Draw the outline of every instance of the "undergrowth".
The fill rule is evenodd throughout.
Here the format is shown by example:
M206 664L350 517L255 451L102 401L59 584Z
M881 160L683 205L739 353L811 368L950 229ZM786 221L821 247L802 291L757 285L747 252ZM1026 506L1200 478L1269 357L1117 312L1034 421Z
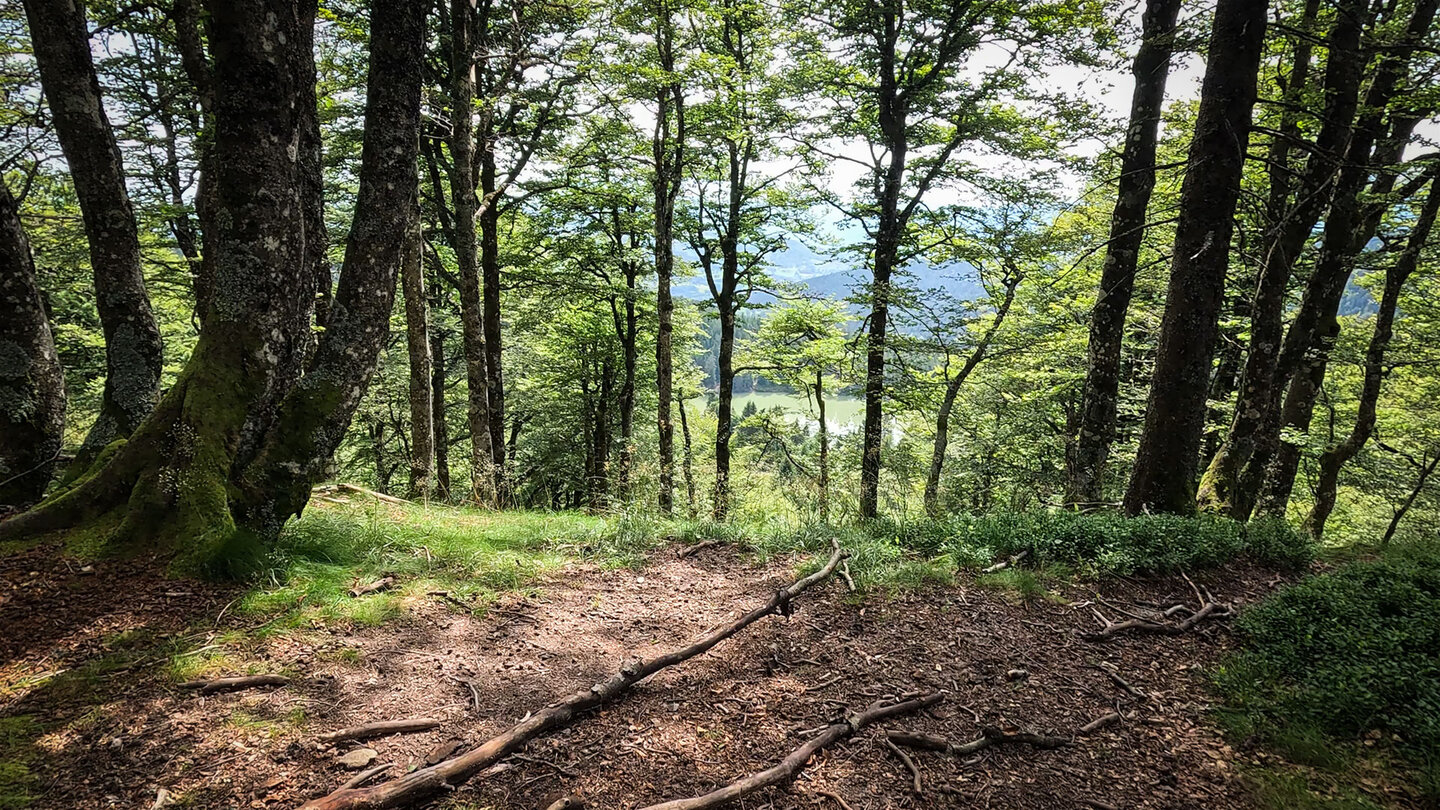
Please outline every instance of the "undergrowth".
M1217 669L1214 682L1226 703L1217 716L1233 738L1272 749L1291 762L1331 772L1348 772L1357 759L1365 761L1392 750L1403 760L1412 780L1431 805L1440 805L1440 543L1397 545L1372 558L1352 562L1285 588L1241 615L1237 623L1244 646Z

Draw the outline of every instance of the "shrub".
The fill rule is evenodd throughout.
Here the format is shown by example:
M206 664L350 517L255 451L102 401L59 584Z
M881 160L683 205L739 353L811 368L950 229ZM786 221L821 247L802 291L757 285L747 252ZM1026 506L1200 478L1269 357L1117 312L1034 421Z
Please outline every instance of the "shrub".
M1263 517L1254 519L1245 525L1244 536L1245 551L1251 557L1262 563L1298 570L1308 566L1315 558L1315 545L1309 536L1294 529L1288 521L1280 517Z
M1214 680L1229 704L1225 710L1230 727L1283 746L1285 739L1314 728L1334 737L1352 739L1377 732L1396 735L1402 748L1422 760L1440 750L1440 545L1397 548L1379 559L1352 563L1281 590L1241 616L1238 623L1245 647L1220 666Z

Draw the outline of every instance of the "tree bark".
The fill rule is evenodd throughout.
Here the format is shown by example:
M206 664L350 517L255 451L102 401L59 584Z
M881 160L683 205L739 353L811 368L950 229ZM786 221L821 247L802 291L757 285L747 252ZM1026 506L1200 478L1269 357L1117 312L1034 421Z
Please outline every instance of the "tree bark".
M1384 360L1392 336L1401 289L1418 267L1421 254L1427 243L1440 205L1440 195L1434 188L1436 171L1431 169L1431 187L1424 205L1413 226L1405 248L1386 274L1384 288L1364 363L1364 375L1355 424L1346 438L1323 453L1319 465L1319 478L1313 507L1306 520L1306 528L1316 540L1321 539L1327 521L1335 506L1339 475L1342 467L1360 452L1373 434L1376 422L1378 401L1385 371Z
M137 226L127 189L121 155L104 104L92 59L86 18L79 0L28 0L24 4L41 84L50 107L56 133L73 180L87 234L95 291L95 302L105 340L107 373L99 412L82 445L69 478L81 475L104 447L116 439L128 437L155 406L163 360L161 336L151 308L142 271Z
M445 393L447 372L444 333L438 326L432 326L430 333L430 354L432 365L431 381L432 427L434 434L435 476L435 496L442 500L449 500L451 491L451 478L448 454L449 440Z
M1328 55L1323 83L1325 102L1321 125L1296 189L1289 166L1292 140L1301 137L1297 114L1289 111L1303 105L1312 47L1303 36L1296 40L1294 62L1283 101L1287 109L1269 150L1270 187L1266 208L1270 226L1266 236L1262 264L1250 305L1250 340L1239 393L1228 433L1209 463L1197 493L1197 507L1244 519L1255 496L1240 484L1240 472L1255 451L1257 435L1276 407L1288 377L1284 371L1277 380L1288 288L1293 268L1330 198L1330 191L1353 128L1365 58L1361 50L1361 38L1366 21L1364 2L1350 0L1337 16L1325 42ZM1306 6L1304 22L1312 22L1316 13L1312 0Z
M43 299L37 285L34 263L16 201L5 184L0 181L0 407L0 511L0 515L30 507L42 497L53 476L64 438L66 395L63 375Z
M819 421L818 430L819 449L818 458L819 484L819 506L821 523L828 523L830 518L829 489L829 435L827 422L823 372L817 369L814 386Z
M313 63L306 8L288 0L221 0L213 4L215 71L216 288L196 350L172 388L127 443L112 450L76 485L28 512L0 524L0 539L74 527L119 511L109 543L142 542L180 552L177 564L186 569L222 560L235 550L234 541L272 539L290 516L298 514L345 431L373 370L388 327L401 248L394 235L403 231L415 203L423 6L397 0L373 3L364 141L356 210L332 315L305 378L286 392L277 392L287 359L310 343L313 279L306 275L305 172L296 144L302 142L304 83ZM262 436L247 436L253 414L279 400L276 416ZM241 462L240 450L247 444L256 449Z
M451 89L452 125L450 149L452 159L450 178L454 221L451 237L457 260L460 290L462 337L469 390L467 415L471 437L471 500L482 505L495 506L495 458L490 422L489 380L476 230L478 208L473 161L475 148L473 107L475 98L474 55L472 40L475 9L473 0L451 0L452 28Z
M618 452L616 479L616 494L622 500L627 500L630 494L631 472L634 449L634 419L638 357L638 316L637 305L639 266L633 262L621 263L627 286L622 316L619 310L613 310L618 338L622 348L622 376L619 398L620 444Z
M664 81L656 90L657 112L652 141L654 168L653 184L654 208L654 251L657 280L657 307L656 368L659 477L658 508L667 517L673 510L674 467L673 392L673 303L671 289L674 261L674 208L681 184L686 135L684 86L675 72L674 27L669 0L657 0L655 41L658 68L666 73Z
M1171 274L1148 407L1135 467L1125 499L1125 512L1131 516L1147 511L1187 514L1195 511L1195 478L1206 413L1206 397L1228 262L1234 215L1256 93L1256 80L1263 44L1267 3L1263 0L1220 0L1215 12L1208 61L1180 204Z
M1023 277L1019 272L1007 273L1003 283L1005 288L1004 297L995 314L994 319L959 371L949 380L937 414L935 435L932 448L932 455L924 491L924 503L927 513L932 517L940 516L939 485L948 443L948 433L949 419L957 396L968 377L983 360L1013 304L1016 289Z
M1126 316L1133 293L1138 257L1146 229L1148 205L1155 182L1155 160L1159 125L1165 93L1180 0L1148 0L1144 14L1142 42L1131 68L1135 80L1129 126L1121 161L1117 195L1096 302L1091 313L1086 376L1082 395L1081 414L1069 476L1065 505L1089 509L1103 500L1104 468L1115 432L1122 348ZM937 463L932 462L932 476L938 479ZM927 510L932 500L927 482Z
M488 123L480 151L480 191L483 202L479 215L480 235L480 260L482 287L482 320L486 371L486 389L488 397L488 419L494 469L493 487L498 505L508 503L508 485L506 480L505 435L505 411L502 368L499 233L500 222L494 135Z
M424 243L420 230L419 216L417 210L406 232L406 247L401 270L405 309L408 364L408 394L411 434L409 497L413 499L428 499L432 486L431 476L435 445L434 414L429 318L422 258Z

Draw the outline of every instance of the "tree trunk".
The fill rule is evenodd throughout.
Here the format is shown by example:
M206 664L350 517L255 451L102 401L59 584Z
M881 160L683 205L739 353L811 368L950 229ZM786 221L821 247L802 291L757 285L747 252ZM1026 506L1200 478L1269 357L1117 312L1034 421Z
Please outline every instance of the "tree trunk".
M80 0L28 0L24 4L41 85L48 100L55 129L75 187L85 225L95 289L95 302L105 340L107 372L99 414L87 435L68 479L81 475L107 444L130 435L155 406L163 360L162 340L150 304L142 271L136 220L127 191L121 155L105 109L93 63L87 24Z
M487 123L485 137L480 152L480 186L482 205L479 216L480 232L480 260L482 280L482 316L488 401L488 418L494 467L494 489L498 505L508 503L508 487L505 466L505 412L502 368L499 233L499 205L495 156L495 143L493 133Z
M683 450L682 461L683 474L687 495L688 516L694 518L697 513L696 485L693 466L693 444L686 411L686 397L682 391L677 403L682 435L682 446Z
M411 435L409 498L427 500L431 489L432 460L435 452L434 412L429 320L422 257L424 247L417 210L407 231L405 252L401 272L405 309L408 364L408 393Z
M1122 346L1127 311L1132 297L1139 252L1146 230L1148 205L1155 182L1155 159L1158 134L1180 0L1148 0L1143 17L1143 39L1131 68L1135 79L1130 118L1117 187L1117 195L1097 299L1091 314L1086 378L1066 497L1066 506L1088 508L1102 502L1105 465L1115 432ZM938 464L932 460L932 477L938 479ZM927 482L927 509L931 509L930 487Z
M435 479L435 497L443 501L449 501L451 494L451 478L448 451L450 446L446 404L447 363L445 333L438 325L432 323L429 333L430 353L432 368L430 381L431 389L432 418L431 423L434 434ZM434 299L432 303L432 309L438 299Z
M1319 479L1314 504L1305 524L1309 532L1317 541L1322 537L1326 521L1335 507L1339 474L1342 467L1359 453L1374 432L1379 395L1385 371L1384 358L1392 337L1399 296L1404 285L1417 268L1440 206L1440 195L1434 188L1436 172L1431 169L1431 188L1420 214L1413 226L1405 248L1386 274L1384 288L1364 363L1364 375L1355 424L1346 439L1323 452L1319 466Z
M301 509L347 427L372 374L388 329L403 232L415 204L423 7L400 0L378 0L373 4L365 126L357 205L332 316L305 377L288 391L277 391L288 358L310 342L313 279L306 275L304 166L295 144L302 142L306 75L314 75L306 9L284 0L214 3L216 220L216 288L196 350L168 394L124 446L114 446L82 481L37 507L0 525L0 538L17 538L103 520L109 543L146 542L179 551L183 569L226 558L237 550L234 541L270 540ZM278 399L275 417L260 436L252 417Z
M1229 432L1209 463L1197 493L1197 506L1244 520L1254 499L1253 487L1241 486L1240 473L1255 451L1257 437L1278 406L1290 372L1278 371L1289 282L1295 264L1329 200L1329 193L1353 127L1365 59L1360 47L1365 20L1364 3L1353 0L1337 15L1326 42L1328 55L1323 83L1325 102L1322 123L1291 203L1292 180L1289 165L1292 140L1301 137L1296 113L1289 110L1303 104L1312 46L1303 36L1296 40L1294 63L1283 100L1287 107L1269 152L1270 185L1266 217L1271 223L1250 308L1250 342ZM1317 11L1309 0L1303 20L1312 22Z
M32 255L16 202L7 185L0 181L0 345L4 351L4 362L0 364L0 402L5 404L0 416L0 515L30 507L42 497L53 476L64 438L66 396L63 371L60 365L43 299L38 288Z
M957 396L967 378L982 361L1013 304L1016 289L1023 277L1019 272L1008 273L1004 280L1005 294L993 321L956 375L949 380L936 419L936 429L924 493L924 504L928 515L936 517L940 516L939 485L948 443L948 431L949 419Z
M634 448L634 419L638 357L638 321L637 302L639 269L634 263L626 262L622 268L626 278L627 289L624 308L623 322L617 313L616 318L617 333L622 347L622 380L619 394L620 424L621 435L616 476L616 493L621 500L628 499L630 492L631 471Z
M1266 435L1256 442L1264 451L1253 454L1241 480L1260 483L1255 509L1262 514L1285 515L1302 453L1301 444L1285 437L1306 434L1339 328L1338 308L1356 259L1379 225L1379 216L1370 216L1362 200L1368 182L1370 198L1383 201L1392 189L1396 176L1392 167L1379 165L1381 156L1399 159L1398 143L1406 140L1415 120L1397 111L1390 139L1376 148L1387 129L1389 105L1409 74L1409 60L1429 30L1440 2L1424 0L1414 8L1403 42L1387 51L1366 92L1363 112L1354 129L1346 151L1346 159L1337 176L1322 236L1322 247L1281 354L1277 375L1293 367L1277 418L1266 421Z
M489 379L476 229L478 208L473 160L475 147L473 110L475 94L472 36L475 11L473 0L451 0L452 27L451 92L452 126L450 149L452 158L450 177L454 223L451 235L458 265L463 346L469 390L467 415L471 438L471 500L482 505L495 506L495 458L490 425Z
M655 43L659 68L666 73L664 83L656 90L657 114L652 142L654 169L653 185L654 203L654 250L657 279L657 307L656 368L659 471L658 505L661 513L668 516L673 510L674 448L672 379L673 375L673 303L671 289L674 261L674 210L682 178L682 164L685 146L684 88L675 72L674 27L668 0L657 0Z
M1440 452L1435 452L1427 464L1422 455L1421 462L1418 466L1419 472L1415 482L1407 497L1395 511L1382 538L1381 545L1387 545L1393 540L1401 521L1413 505L1415 501L1423 491L1428 479L1440 465Z
M1136 463L1125 499L1125 512L1131 516L1148 511L1188 514L1195 510L1195 478L1206 413L1206 397L1228 262L1233 221L1256 94L1256 81L1263 43L1267 3L1262 0L1220 0L1215 13L1206 71L1181 199L1171 274L1148 407Z
M715 476L712 510L713 519L722 523L728 518L730 495L729 482L733 425L733 400L735 375L733 357L735 338L736 315L733 306L733 288L728 293L723 286L715 304L720 307L720 338L717 362L717 421L715 441ZM727 266L725 273L728 280L729 271ZM729 257L724 260L728 266Z
M821 523L828 523L830 518L829 499L829 440L824 389L823 372L817 370L814 386L819 420L818 434L819 446L818 468L819 472L819 506Z

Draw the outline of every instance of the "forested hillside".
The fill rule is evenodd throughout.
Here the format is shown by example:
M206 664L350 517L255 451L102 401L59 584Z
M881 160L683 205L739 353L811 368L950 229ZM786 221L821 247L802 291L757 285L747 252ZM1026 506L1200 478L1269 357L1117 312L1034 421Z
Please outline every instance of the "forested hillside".
M15 631L0 661L0 807L209 806L402 807L468 786L450 806L704 808L757 800L780 806L973 806L997 789L1002 807L1432 806L1440 795L1440 348L1440 26L1436 0L190 0L13 0L0 8L0 616ZM267 719L195 730L189 748L264 752L254 773L184 762L154 721L189 698L185 686ZM750 681L713 663L700 709L685 664L730 637L763 632L771 649ZM636 689L625 750L649 766L614 765L616 739L582 738L530 758L523 748L627 704ZM353 742L396 733L437 735L393 752L385 778ZM748 628L813 597L822 615L801 634ZM880 747L845 770L830 759L854 736ZM411 724L318 736L318 727L403 717ZM608 620L643 623L669 610L666 632L610 631ZM862 797L856 786L880 767L905 773ZM107 745L94 782L65 772ZM359 760L354 780L320 777Z

